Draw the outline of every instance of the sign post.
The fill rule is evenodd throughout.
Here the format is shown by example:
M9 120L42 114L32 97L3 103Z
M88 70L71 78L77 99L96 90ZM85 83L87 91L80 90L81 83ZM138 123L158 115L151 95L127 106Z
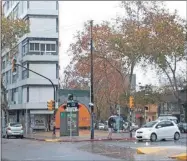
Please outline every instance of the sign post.
M117 105L117 114L119 115L118 126L118 132L120 132L120 128L121 118L121 109L120 105Z

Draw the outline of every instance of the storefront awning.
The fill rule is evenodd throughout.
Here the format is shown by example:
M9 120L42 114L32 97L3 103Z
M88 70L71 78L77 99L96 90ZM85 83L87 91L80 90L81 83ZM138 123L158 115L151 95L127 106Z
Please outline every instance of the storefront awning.
M30 114L53 114L54 112L53 111L43 110L30 110Z

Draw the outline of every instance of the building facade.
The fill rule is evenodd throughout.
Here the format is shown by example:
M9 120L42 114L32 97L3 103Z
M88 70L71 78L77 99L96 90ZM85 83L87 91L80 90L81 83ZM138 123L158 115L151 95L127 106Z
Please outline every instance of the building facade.
M56 89L58 85L59 71L59 66L58 45L59 39L58 41L59 34L58 1L3 1L3 8L4 16L13 19L19 18L23 19L29 23L30 32L26 34L19 40L15 57L18 63L49 78L50 78L56 87ZM45 129L50 121L52 112L47 110L47 101L53 98L53 87L49 81L23 68L17 67L16 73L12 73L11 68L11 61L8 50L3 52L1 57L2 61L2 69L1 73L3 78L3 82L7 90L7 97L9 105L9 121L18 122L24 122L25 126L31 125L35 129Z
M180 90L179 93L180 102L178 102L177 98L171 93L163 96L162 99L162 100L159 105L158 112L159 116L162 115L172 115L177 117L179 121L187 121L187 109L186 105L187 99L187 91L185 88L184 90ZM184 105L185 103L185 107Z

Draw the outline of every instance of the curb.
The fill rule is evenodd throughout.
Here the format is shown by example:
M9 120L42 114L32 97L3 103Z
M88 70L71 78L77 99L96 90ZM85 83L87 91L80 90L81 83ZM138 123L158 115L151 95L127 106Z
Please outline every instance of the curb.
M107 139L108 138L101 139L97 138L99 139L88 139L74 140L75 139L70 140L56 139L41 139L28 137L24 137L25 139L32 140L47 142L89 142L104 141L134 141L137 139L133 138L121 138Z
M172 156L168 158L175 159L183 161L186 161L187 159L187 153L182 153L174 156Z
M136 149L137 154L151 154L159 152L165 150L167 150L167 148L163 147L141 147Z

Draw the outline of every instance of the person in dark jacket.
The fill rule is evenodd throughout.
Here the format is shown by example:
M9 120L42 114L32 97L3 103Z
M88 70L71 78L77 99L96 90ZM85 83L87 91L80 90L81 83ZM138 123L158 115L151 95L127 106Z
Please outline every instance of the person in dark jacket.
M113 126L115 122L114 118L112 117L111 116L108 120L108 133L109 131L108 135L108 139L112 139L112 134L114 126Z

